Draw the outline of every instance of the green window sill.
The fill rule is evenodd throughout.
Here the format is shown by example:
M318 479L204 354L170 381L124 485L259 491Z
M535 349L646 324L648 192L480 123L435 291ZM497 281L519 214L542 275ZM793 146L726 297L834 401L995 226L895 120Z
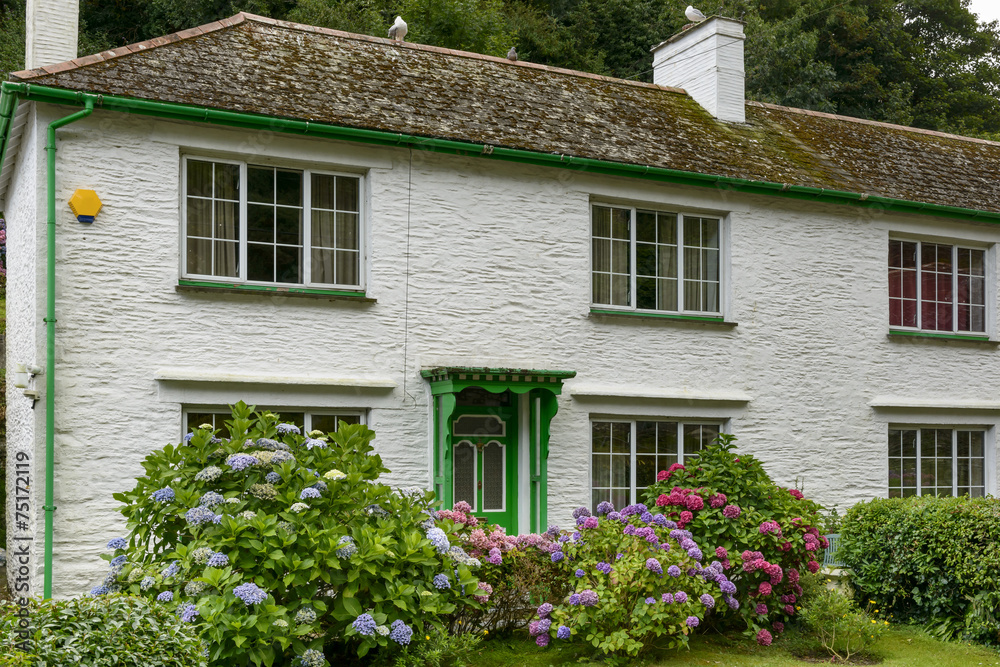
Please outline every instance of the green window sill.
M990 339L987 335L974 335L935 333L919 331L897 330L890 330L887 337L891 340L901 341L906 340L912 340L916 342L932 342L936 341L945 342L955 342L979 344L991 345L995 346L1000 345L1000 341Z
M261 285L252 285L207 281L182 280L178 281L175 290L179 292L211 293L226 294L242 294L262 296L274 296L328 300L340 300L364 303L375 303L376 299L367 297L363 291L354 291Z
M590 317L608 318L646 319L652 321L684 323L711 324L727 327L737 327L737 322L726 321L723 317L683 315L679 314L638 311L627 311L610 309L590 308Z

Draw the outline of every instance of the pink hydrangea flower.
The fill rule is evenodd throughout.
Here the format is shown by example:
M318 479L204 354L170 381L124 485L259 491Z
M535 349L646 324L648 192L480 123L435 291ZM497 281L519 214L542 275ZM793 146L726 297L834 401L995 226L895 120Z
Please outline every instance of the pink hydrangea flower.
M793 584L797 584L800 578L800 573L795 569L793 568L788 570L788 576L789 582Z
M766 534L771 533L780 534L780 527L778 523L773 521L765 521L759 525L759 530L760 534Z
M814 560L810 560L807 566L808 570L812 573L818 572L820 568L820 564Z
M582 528L589 529L593 529L598 527L599 523L598 517L590 516L584 520L582 524Z
M727 495L719 493L710 497L709 502L711 508L716 509L722 507L726 504L727 500Z
M667 480L672 473L666 470L662 470L657 473L657 482L662 482Z
M804 498L804 496L801 492L796 489L788 489L789 493L795 498L800 500Z
M704 505L703 499L697 495L689 495L685 501L685 505L687 509L693 511L697 511L703 509Z
M682 511L680 514L680 520L685 524L689 523L693 518L693 514L689 511Z
M761 615L767 615L768 611L767 605L763 603L758 603L755 608L756 614Z
M764 596L771 595L772 591L772 587L770 583L766 582L762 582L758 588L758 595Z
M453 505L453 510L465 514L471 513L472 511L471 505L465 501L459 501Z
M728 519L734 519L739 517L741 513L741 509L738 505L728 504L723 509L723 516Z
M771 634L765 629L761 629L757 634L757 640L758 644L765 647L771 645L773 639Z
M787 605L784 607L784 611L789 615L794 615L795 611L794 607L791 605Z
M784 624L780 621L775 621L772 626L776 634L781 634L784 629Z
M660 494L656 501L656 506L662 507L668 505L670 500L669 496L665 494Z
M719 559L724 560L728 558L728 552L724 547L720 546L715 549L715 554Z

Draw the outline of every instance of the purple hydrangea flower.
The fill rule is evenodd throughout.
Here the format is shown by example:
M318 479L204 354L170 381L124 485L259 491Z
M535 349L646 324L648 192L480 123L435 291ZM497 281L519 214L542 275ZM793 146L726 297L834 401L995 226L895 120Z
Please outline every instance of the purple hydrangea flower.
M663 593L661 596L661 602L668 604L672 604L674 601L674 596L670 593Z
M413 630L401 620L397 619L390 626L389 638L398 644L404 646L409 644L413 633Z
M573 605L577 605L581 604L580 594L574 593L569 596L568 600L568 604Z
M613 510L607 514L607 520L617 521L622 520L622 515L618 512Z
M570 628L564 625L560 625L555 636L559 639L569 639L571 636L571 632Z
M112 550L116 550L123 549L127 548L127 543L125 539L120 537L117 537L110 540L107 544L107 549Z
M175 493L171 487L165 487L153 492L151 495L152 499L157 502L172 502L175 498Z
M767 615L768 611L767 605L764 603L758 603L755 608L755 612L759 615Z
M701 595L699 599L705 607L710 609L715 607L715 599L708 593Z
M192 508L185 513L185 518L188 523L194 526L200 525L206 523L216 523L216 514L207 508L201 506Z
M579 507L573 511L572 515L574 519L578 519L581 517L586 517L592 515L589 509L585 507Z
M578 579L586 575L583 569L578 569L575 571L575 575Z
M564 557L564 553L561 551L556 551L551 554L551 562L556 563L562 561Z
M648 604L653 604L656 602L655 598L651 597L647 597L645 600L645 603Z
M178 609L178 615L181 621L185 623L191 623L200 614L194 604L188 603Z
M433 584L438 590L450 589L451 587L450 581L446 575L442 574L436 574L433 579Z
M353 628L360 634L366 636L371 636L375 631L377 624L372 616L366 612L356 617L352 624Z
M732 594L736 593L737 589L735 585L730 581L726 580L721 582L719 587L721 592L728 594Z
M559 534L560 530L558 525L550 525L546 532L549 536L554 538Z
M688 550L697 546L695 542L691 539L686 537L680 540L680 547L685 550Z
M659 526L664 527L668 524L669 521L665 515L661 514L657 514L652 517L652 522Z
M278 483L282 481L280 474L272 471L265 476L265 480L270 484L274 484Z
M685 591L677 591L674 595L674 599L676 603L682 604L688 601L688 597Z
M605 574L609 574L612 570L612 566L605 562L601 561L595 566L597 570Z
M614 506L611 502L605 501L601 501L597 506L597 514L606 515L614 511Z
M265 601L267 597L267 593L252 582L248 582L236 587L233 591L233 594L248 606L255 604L259 604Z
M596 605L599 598L597 593L590 589L586 589L579 594L580 603L588 607Z
M702 560L703 556L702 552L698 547L693 547L687 551L688 555L693 559L697 561Z
M541 634L536 637L535 643L540 647L546 647L550 642L550 638L548 634Z
M672 565L668 567L667 572L668 575L675 578L680 576L681 572L680 568L676 565Z
M213 552L207 562L207 566L223 568L229 564L229 557L221 552Z
M490 550L488 554L487 561L494 565L498 565L502 563L502 554L499 548L495 547Z
M230 466L235 471L241 471L258 464L259 462L257 458L248 454L239 453L229 456L226 460L226 464Z
M300 494L300 499L303 500L317 498L321 498L321 492L315 488L310 487L302 490Z
M553 611L553 606L549 603L544 603L537 608L537 613L539 617L543 619L547 617Z
M697 617L693 616L689 616L686 620L687 626L693 628L698 626L700 621Z
M734 597L730 595L724 596L724 600L729 607L734 610L738 610L740 606L739 601Z
M658 575L662 575L663 571L660 563L657 559L653 558L648 558L645 563L645 567L650 571Z
M159 594L156 598L157 601L164 602L171 602L173 599L173 591L164 591Z
M538 621L536 626L538 634L544 634L548 632L551 626L551 619L545 618Z
M649 511L645 512L641 515L640 519L643 523L647 523L647 524L653 521L653 516Z

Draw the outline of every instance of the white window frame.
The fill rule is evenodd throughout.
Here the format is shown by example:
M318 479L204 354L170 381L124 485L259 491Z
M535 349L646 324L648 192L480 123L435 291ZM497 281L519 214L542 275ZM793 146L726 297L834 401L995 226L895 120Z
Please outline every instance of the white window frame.
M984 469L984 495L995 494L994 464L995 460L995 435L993 426L988 424L964 423L899 423L893 422L888 424L885 441L885 456L886 466L885 489L886 497L889 497L888 475L890 471L888 451L890 430L913 430L917 431L916 454L917 471L915 496L922 495L921 465L923 460L921 431L925 429L942 430L950 430L952 434L952 497L957 497L958 480L957 469L958 458L957 453L957 434L961 431L975 431L983 433L984 449L983 465ZM901 493L903 487L901 483L900 489Z
M184 154L181 159L180 208L180 274L182 279L217 282L230 285L235 284L351 291L364 291L367 271L366 227L367 204L365 176L359 173L306 167L289 164L276 164L269 160L247 161L196 154ZM301 171L303 176L302 237L302 282L294 283L267 281L253 281L247 279L247 223L248 166ZM189 160L239 165L240 169L239 216L239 276L233 277L189 273L187 257L187 172ZM313 174L339 177L354 178L358 180L358 284L318 283L311 281L311 235L312 227L311 178Z
M589 498L588 502L592 503L594 487L593 470L593 458L595 454L593 447L593 428L595 422L630 424L630 496L632 504L638 502L638 491L636 487L637 459L636 447L637 441L637 422L643 421L660 422L677 422L678 434L678 461L683 463L684 459L683 444L683 429L684 425L717 426L720 434L727 433L727 420L723 419L703 418L676 418L661 416L642 416L634 417L612 416L600 416L592 415L588 423L589 430L588 463L588 490ZM607 456L614 456L612 452ZM607 487L611 489L616 487Z
M592 200L589 207L588 229L589 279L591 308L602 310L619 310L625 312L675 314L675 315L724 317L728 306L728 263L729 251L728 216L719 213L703 212L682 209L670 210L661 206L626 204L603 200ZM677 302L680 307L676 310L667 310L640 308L636 307L637 291L637 214L638 210L677 216ZM629 305L616 305L594 302L594 278L593 219L595 207L605 207L631 210L629 235L630 289ZM684 256L683 234L685 217L690 218L713 218L718 220L719 228L719 261L718 311L706 311L684 308Z
M304 413L304 427L303 436L312 430L312 421L314 416L358 416L360 424L367 424L367 409L349 408L342 409L332 408L307 408L292 406L259 406L256 411L269 411L279 415L283 412ZM226 405L184 405L182 410L181 431L182 439L188 432L187 427L189 414L196 413L231 414L230 408Z
M886 268L889 269L888 258L889 247L892 242L913 243L917 244L916 281L916 306L917 326L913 327L888 323L890 331L899 331L979 337L991 336L993 289L994 274L991 248L987 245L960 241L953 239L931 239L911 238L899 235L890 235L886 247ZM936 245L948 245L952 247L952 330L930 329L922 328L923 310L922 280L923 266L921 260L922 250L924 243ZM958 328L958 253L960 249L983 252L984 272L984 329L980 331L962 330ZM891 318L889 285L887 281L886 286L887 321Z

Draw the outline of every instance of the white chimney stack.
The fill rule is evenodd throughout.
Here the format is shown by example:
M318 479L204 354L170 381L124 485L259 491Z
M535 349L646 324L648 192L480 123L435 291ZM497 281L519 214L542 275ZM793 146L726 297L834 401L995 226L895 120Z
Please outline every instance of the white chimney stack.
M26 41L25 68L30 69L59 63L77 58L78 36L79 0L27 0L26 11Z
M742 22L736 20L714 16L674 36L653 48L653 80L655 84L685 89L689 95L715 117L724 121L745 122L745 100L744 35Z

